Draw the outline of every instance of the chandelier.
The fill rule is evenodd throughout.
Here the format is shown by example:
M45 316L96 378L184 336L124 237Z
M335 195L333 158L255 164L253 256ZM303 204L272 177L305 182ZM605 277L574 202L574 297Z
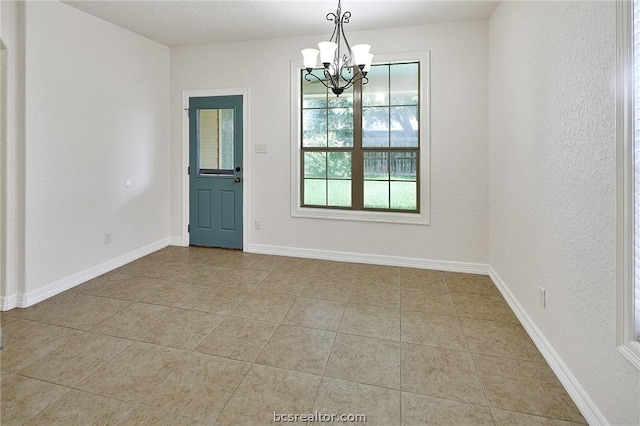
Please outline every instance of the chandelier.
M334 32L328 41L318 43L319 50L311 48L301 50L306 71L305 80L311 82L313 77L338 96L351 87L357 82L361 80L363 85L369 81L366 76L371 66L373 55L369 53L371 46L367 44L361 44L350 46L344 33L343 25L349 22L351 14L348 10L342 14L341 7L341 1L339 0L336 13L327 13L326 20L334 22ZM312 72L316 66L318 53L323 66L323 79Z

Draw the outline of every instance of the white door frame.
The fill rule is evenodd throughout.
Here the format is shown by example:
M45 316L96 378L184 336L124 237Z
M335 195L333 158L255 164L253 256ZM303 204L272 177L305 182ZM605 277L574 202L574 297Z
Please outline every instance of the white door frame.
M187 173L189 164L189 119L188 115L189 101L189 97L200 97L219 96L242 95L243 99L242 110L243 108L243 157L242 161L243 197L243 206L242 210L243 224L243 251L248 247L250 239L249 236L250 228L249 223L250 201L250 176L249 123L249 87L242 87L240 88L214 89L195 89L182 91L182 151L181 162L182 184L182 216L181 220L182 234L182 246L189 246L189 235L187 231L187 226L189 223L189 177Z

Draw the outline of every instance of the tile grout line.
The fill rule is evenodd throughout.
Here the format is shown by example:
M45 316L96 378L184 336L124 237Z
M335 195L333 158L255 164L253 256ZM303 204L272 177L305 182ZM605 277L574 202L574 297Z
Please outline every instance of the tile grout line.
M403 386L402 379L403 363L402 350L403 346L402 325L402 317L403 309L402 303L403 299L402 294L402 283L398 283L400 284L400 325L399 348L399 372L400 376L399 385L399 407L400 425L404 424L403 423Z

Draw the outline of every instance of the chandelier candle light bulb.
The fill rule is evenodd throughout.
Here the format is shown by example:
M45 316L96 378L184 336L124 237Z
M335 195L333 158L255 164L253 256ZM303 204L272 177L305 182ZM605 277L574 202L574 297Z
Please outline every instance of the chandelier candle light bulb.
M318 49L305 49L301 50L306 71L305 80L311 82L313 77L338 96L359 81L365 84L369 81L366 76L371 66L373 54L369 53L371 46L367 44L361 44L350 46L344 33L343 25L349 22L351 15L349 11L342 14L341 7L341 1L339 0L336 13L328 13L326 19L334 22L334 30L330 40L318 43ZM324 79L311 72L316 67L318 54L323 67Z

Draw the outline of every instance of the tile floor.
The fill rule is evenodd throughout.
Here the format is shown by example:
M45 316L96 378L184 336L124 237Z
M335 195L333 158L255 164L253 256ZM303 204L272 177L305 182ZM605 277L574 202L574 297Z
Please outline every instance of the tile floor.
M2 314L6 345L1 355L1 424L6 425L169 425L198 424L233 425L274 424L274 413L307 413L366 414L368 425L571 425L585 421L488 277L454 273L248 254L218 249L168 247L27 309L16 309Z

